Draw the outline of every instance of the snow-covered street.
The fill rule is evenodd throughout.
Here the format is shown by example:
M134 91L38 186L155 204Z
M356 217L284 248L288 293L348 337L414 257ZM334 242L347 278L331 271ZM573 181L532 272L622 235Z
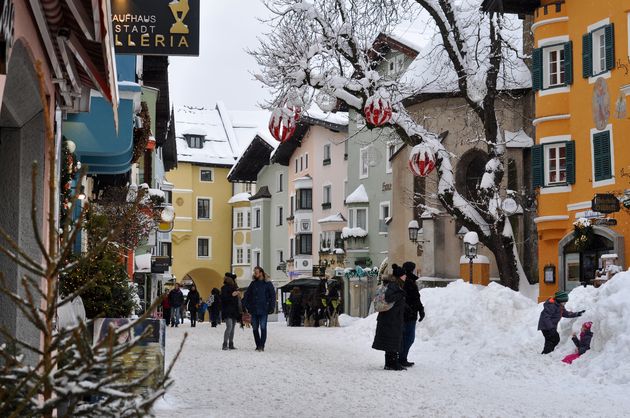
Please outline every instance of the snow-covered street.
M268 342L264 353L255 352L251 329L237 329L235 339L236 351L220 351L224 326L212 329L206 322L193 329L188 324L167 330L167 357L171 358L185 331L190 334L182 356L174 369L175 384L156 407L157 416L222 417L245 416L268 417L303 416L362 417L459 416L472 417L576 417L628 416L630 409L630 379L625 359L628 349L616 348L625 337L613 335L629 320L611 306L614 296L592 288L574 290L568 309L580 304L588 311L583 318L562 320L559 330L563 339L555 352L547 356L540 355L544 338L535 330L540 306L500 286L472 287L460 282L443 289L429 289L421 291L428 317L417 327L417 337L409 357L417 364L406 372L383 371L383 353L370 349L375 327L375 315L364 319L342 318L342 328L290 328L280 323L270 323ZM594 343L591 352L570 366L559 361L573 350L570 335L584 320L594 320ZM621 315L613 322L600 310L604 304L612 316ZM614 289L617 296L626 294L630 286L625 285ZM618 308L625 310L629 305L621 300Z

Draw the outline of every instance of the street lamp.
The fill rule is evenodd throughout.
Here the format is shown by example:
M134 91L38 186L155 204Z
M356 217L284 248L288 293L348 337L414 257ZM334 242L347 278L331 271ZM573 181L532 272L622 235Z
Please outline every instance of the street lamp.
M409 236L409 240L414 243L417 243L418 239L419 228L419 224L417 220L413 220L409 222L408 227Z
M477 256L477 249L479 241L477 232L472 231L467 233L464 237L464 249L466 257L469 259L469 281L471 285L473 282L473 261Z

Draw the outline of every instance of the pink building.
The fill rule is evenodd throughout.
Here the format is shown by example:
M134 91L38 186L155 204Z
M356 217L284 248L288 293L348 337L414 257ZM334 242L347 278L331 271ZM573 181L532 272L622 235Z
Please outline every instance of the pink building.
M290 250L289 271L290 277L311 276L313 265L320 265L320 260L331 254L342 253L341 230L347 223L346 211L344 203L347 171L347 157L345 153L347 134L348 116L346 112L325 113L314 106L299 120L303 127L291 141L298 142L289 159L288 174L289 204L289 246Z

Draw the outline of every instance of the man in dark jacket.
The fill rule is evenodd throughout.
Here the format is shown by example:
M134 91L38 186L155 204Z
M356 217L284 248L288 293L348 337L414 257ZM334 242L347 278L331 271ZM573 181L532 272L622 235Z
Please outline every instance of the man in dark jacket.
M544 349L541 354L547 354L553 352L560 341L560 337L557 331L557 325L562 317L569 318L573 318L581 316L586 311L573 312L566 310L564 307L569 298L567 293L563 291L559 291L555 293L554 297L549 299L545 302L539 319L538 328L542 333L545 339Z
M253 280L250 284L245 294L243 302L243 307L251 314L251 318L254 337L256 345L256 351L264 352L267 334L267 324L268 314L273 313L275 309L276 300L275 289L272 283L267 280L267 276L262 267L258 266L254 268Z
M171 327L177 327L181 319L181 307L184 301L184 296L180 288L179 283L175 283L174 287L169 294L169 304L171 308Z
M385 370L407 370L399 363L398 356L402 342L402 329L404 320L405 300L405 293L402 287L405 277L404 271L398 266L395 263L392 267L393 271L393 277L386 283L385 302L393 305L388 311L379 312L377 319L377 324L376 331L372 347L377 350L385 351Z
M403 264L402 268L405 273L406 278L403 289L406 294L406 302L404 318L402 344L400 349L399 360L400 364L405 367L410 367L414 365L414 362L409 362L407 358L409 351L415 340L416 321L421 322L425 316L424 309L420 298L419 289L416 282L418 278L414 273L416 266L413 262L408 261Z
M190 313L191 327L195 327L196 325L198 313L197 313L200 301L200 295L195 286L193 284L186 298L186 305L187 309Z

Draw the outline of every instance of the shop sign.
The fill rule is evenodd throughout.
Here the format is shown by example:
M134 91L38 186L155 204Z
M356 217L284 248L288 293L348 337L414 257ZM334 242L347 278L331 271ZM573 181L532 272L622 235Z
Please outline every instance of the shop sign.
M151 264L151 273L163 273L167 271L171 265L171 256L153 256Z
M602 219L597 219L592 222L596 225L605 226L616 226L617 224L617 219L611 218L600 218Z
M112 2L112 22L116 52L122 54L155 55L178 55L199 56L200 9L199 0L118 0Z
M321 265L315 265L317 266L313 266L312 272L312 276L315 277L325 277L325 266Z
M603 213L614 213L620 211L620 204L619 200L615 195L611 194L596 194L592 201L592 205L591 209L598 212Z

